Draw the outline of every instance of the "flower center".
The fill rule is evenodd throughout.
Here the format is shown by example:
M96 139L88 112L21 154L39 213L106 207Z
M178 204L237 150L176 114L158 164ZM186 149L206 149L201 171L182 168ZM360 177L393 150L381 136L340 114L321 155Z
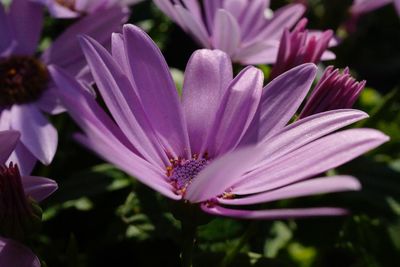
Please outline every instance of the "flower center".
M205 158L200 159L194 158L195 159L184 160L186 159L171 160L172 166L167 167L167 176L169 176L171 182L174 186L176 188L176 192L183 195L186 189L193 179L197 176L200 171L204 169L209 162L209 160Z
M56 2L60 5L65 7L73 11L75 11L75 0L56 0Z
M45 65L33 57L27 56L14 56L6 58L0 59L0 106L6 106L14 104L22 104L31 102L37 100L42 94L46 90L49 79L49 74Z

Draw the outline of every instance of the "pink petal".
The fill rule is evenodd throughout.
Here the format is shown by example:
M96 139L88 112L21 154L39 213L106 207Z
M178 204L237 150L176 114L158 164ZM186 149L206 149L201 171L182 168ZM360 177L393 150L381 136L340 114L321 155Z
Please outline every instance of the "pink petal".
M40 267L41 265L39 259L33 254L31 250L24 246L14 241L0 237L0 266L9 267L15 266L16 267Z
M37 201L37 202L41 202L42 201L55 192L58 188L58 186L56 182L50 179L42 177L32 176L23 176L22 178L22 182L24 189L26 195L31 197Z
M219 49L223 51L229 55L232 56L239 47L241 39L240 28L237 21L231 14L224 10L220 8L217 12L214 22L213 35L212 34L213 40L213 47Z

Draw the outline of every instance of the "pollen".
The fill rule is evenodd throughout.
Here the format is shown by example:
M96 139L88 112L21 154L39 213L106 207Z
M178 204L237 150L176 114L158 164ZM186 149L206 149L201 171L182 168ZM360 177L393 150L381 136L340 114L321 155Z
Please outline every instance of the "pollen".
M45 65L34 57L24 56L12 56L12 57L0 59L0 106L7 106L15 104L23 104L32 102L40 98L43 92L46 90L49 79L49 74Z
M198 156L188 160L182 159L174 160L170 161L173 165L167 167L167 175L172 183L176 189L176 192L183 195L185 193L186 189L193 179L198 175L200 171L204 169L209 162L209 160L205 158L198 159Z

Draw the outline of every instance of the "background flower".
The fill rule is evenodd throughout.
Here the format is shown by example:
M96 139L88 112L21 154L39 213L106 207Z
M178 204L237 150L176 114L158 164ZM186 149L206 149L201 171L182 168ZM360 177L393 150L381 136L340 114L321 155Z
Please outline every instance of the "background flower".
M0 32L3 36L0 45L0 82L2 89L0 95L0 130L14 129L21 132L21 141L12 157L13 162L21 162L21 172L25 174L30 173L37 159L44 164L49 164L55 155L58 139L57 131L42 112L54 115L64 111L60 103L55 86L47 70L47 65L55 64L78 78L87 79L85 69L85 63L83 55L79 51L76 35L82 33L88 34L103 44L108 44L111 32L117 30L128 14L119 8L113 8L93 16L88 16L76 22L63 32L40 56L36 55L43 26L43 10L41 6L28 0L14 0L7 11L2 3L0 7Z

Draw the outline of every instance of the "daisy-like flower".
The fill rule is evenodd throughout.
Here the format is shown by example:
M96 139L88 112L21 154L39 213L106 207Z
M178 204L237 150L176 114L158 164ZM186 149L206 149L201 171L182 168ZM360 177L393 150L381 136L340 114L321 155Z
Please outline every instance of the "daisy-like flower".
M393 3L399 16L400 16L400 0L355 0L353 4L350 9L353 15L359 15L370 12L377 9L382 7L391 3Z
M47 69L47 65L54 64L63 68L73 76L84 76L86 63L83 55L80 50L76 35L82 33L88 34L103 44L110 42L110 34L121 26L127 15L119 8L110 9L100 15L86 17L72 25L64 32L40 55L36 54L41 33L43 20L43 10L41 5L25 0L13 0L8 10L0 3L0 31L1 35L0 46L0 130L6 130L13 129L21 132L21 141L12 157L13 162L24 162L24 167L20 169L23 174L29 173L37 159L44 164L49 164L52 160L56 150L58 139L56 129L52 126L43 113L56 114L64 111L59 102L56 89Z
M43 200L53 193L57 188L57 184L53 181L47 178L31 176L21 176L17 165L12 164L6 165L6 161L16 146L20 135L17 131L2 131L0 134L0 266L36 267L40 267L40 263L36 256L27 248L20 244L10 239L11 238L23 239L25 234L34 226L36 221L41 221L41 218L36 213L32 204L32 200L38 202Z
M230 56L233 61L243 64L270 64L275 62L279 45L279 41L283 33L286 28L292 28L301 17L305 10L304 6L300 4L294 4L285 6L273 12L269 8L269 0L203 0L199 1L195 0L154 0L157 6L185 31L189 34L193 36L200 45L205 48L222 50Z
M94 40L88 37L81 38L81 45L100 93L111 114L112 120L78 82L56 67L49 68L57 84L61 89L62 100L71 115L85 132L76 136L79 141L102 157L168 198L200 205L203 210L212 214L253 219L263 219L345 214L345 210L338 208L316 208L273 210L256 210L238 209L237 206L261 203L283 199L346 190L358 190L361 186L355 178L348 176L340 176L312 178L344 163L387 141L388 137L374 129L354 129L334 132L340 128L367 117L364 112L348 109L330 111L310 116L287 126L306 95L316 75L316 66L312 64L301 65L279 76L263 88L263 73L255 67L247 67L233 79L231 60L222 51L200 50L193 54L186 68L182 100L178 95L166 62L154 42L140 29L131 25L124 25L123 34L113 34L111 54Z
M83 15L92 14L104 11L112 7L117 7L124 8L128 7L128 5L137 3L143 0L31 0L31 1L43 4L47 6L50 13L53 17L58 18L74 18L79 17Z
M310 34L306 28L308 21L306 18L301 19L291 33L288 29L285 30L281 39L278 53L276 61L272 69L270 79L274 78L286 71L296 66L306 63L313 63L317 64L322 60L331 60L335 58L335 56L332 52L327 50L330 44L335 45L337 44L333 38L333 30L328 30L321 33L317 32Z
M311 115L330 110L351 108L359 96L362 90L364 89L366 82L365 80L360 82L356 81L350 74L349 68L344 69L343 73L340 73L339 69L334 69L334 66L329 66L324 72L306 103L300 115L300 119Z

